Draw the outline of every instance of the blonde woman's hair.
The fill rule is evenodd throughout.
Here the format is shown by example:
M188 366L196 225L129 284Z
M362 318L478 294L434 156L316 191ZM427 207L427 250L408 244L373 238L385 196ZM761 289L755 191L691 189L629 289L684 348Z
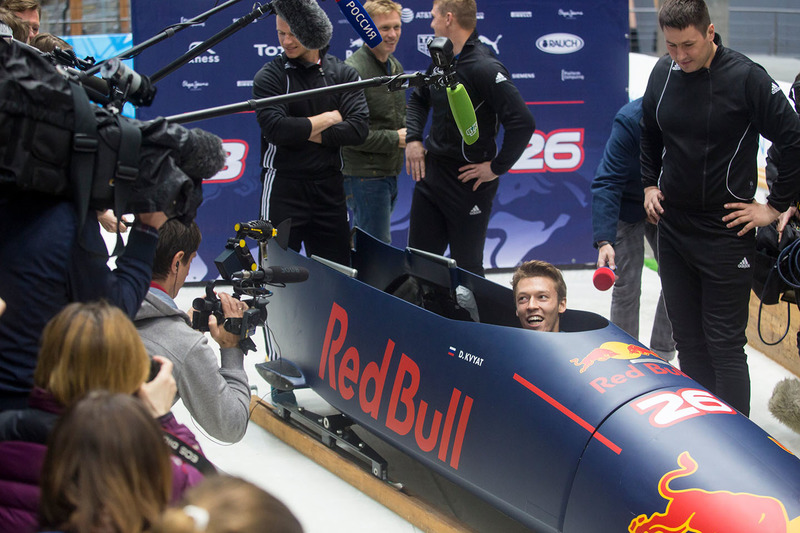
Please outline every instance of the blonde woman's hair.
M67 407L91 390L105 389L115 393L133 394L148 377L150 366L150 359L134 325L122 310L103 301L85 303L74 303L67 306L50 320L43 330L41 346L34 376L34 384L52 393L57 401Z

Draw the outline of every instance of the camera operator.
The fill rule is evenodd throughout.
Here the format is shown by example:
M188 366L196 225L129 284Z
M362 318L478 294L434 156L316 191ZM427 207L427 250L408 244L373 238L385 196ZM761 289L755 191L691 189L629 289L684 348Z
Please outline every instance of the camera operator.
M217 356L203 333L192 329L190 317L178 308L174 300L184 283L201 240L201 234L195 222L187 226L176 220L171 220L162 226L156 251L151 285L134 322L150 355L163 355L174 363L173 375L177 383L178 397L182 398L189 412L212 437L227 442L237 442L243 437L247 427L250 392L248 380L243 364L244 354L239 345L240 338L224 329L212 313L208 325L211 336L220 346L221 368L217 362ZM219 296L222 310L226 318L241 318L246 304L222 292Z
M134 317L148 288L159 228L167 218L163 212L138 214L124 251L116 258L116 269L111 271L108 266L108 251L93 211L89 212L82 227L73 201L44 194L11 188L1 190L0 201L0 296L9 306L0 324L0 410L25 407L31 389L41 333L46 323L68 303L104 299L121 308L130 317Z
M11 37L22 42L27 42L30 35L30 27L28 23L18 17L12 12L6 8L0 6L0 23L5 24L11 32ZM4 32L0 32L0 34L6 36Z
M28 33L24 39L17 39L28 44L40 31L41 5L38 0L0 0L0 7L7 9L14 14L17 18L25 23L28 28Z

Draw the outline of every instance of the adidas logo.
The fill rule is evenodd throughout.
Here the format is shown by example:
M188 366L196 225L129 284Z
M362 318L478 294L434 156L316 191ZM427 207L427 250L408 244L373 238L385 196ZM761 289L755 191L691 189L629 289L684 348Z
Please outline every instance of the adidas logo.
M776 84L778 83L773 82L772 85L771 92L773 95L776 94L781 91L780 87Z
M738 268L741 269L749 269L750 267L750 265L746 258L743 258L741 262L738 264Z
M498 72L494 83L498 84L509 80L502 74L503 73Z
M481 214L482 212L477 205L474 205L469 214L470 215L472 216Z

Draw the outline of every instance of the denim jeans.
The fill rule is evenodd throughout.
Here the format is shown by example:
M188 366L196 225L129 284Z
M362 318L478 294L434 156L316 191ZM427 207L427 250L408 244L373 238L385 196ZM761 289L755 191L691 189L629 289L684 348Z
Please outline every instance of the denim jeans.
M639 339L639 319L642 271L644 259L644 241L646 237L658 259L657 227L642 220L636 223L618 222L616 241L614 245L617 280L613 288L610 319L615 324L635 338ZM672 327L667 315L663 294L660 294L658 300L650 342L650 348L662 352L669 352L675 350L675 343L672 338Z
M397 176L369 177L345 176L344 181L344 188L347 206L353 213L352 226L357 226L371 235L387 243L391 243L391 235L390 228L391 216L397 200Z

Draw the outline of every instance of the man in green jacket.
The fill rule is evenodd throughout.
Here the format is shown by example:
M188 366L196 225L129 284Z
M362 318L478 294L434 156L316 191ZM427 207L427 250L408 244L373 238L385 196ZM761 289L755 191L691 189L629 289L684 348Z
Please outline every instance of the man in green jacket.
M386 87L375 87L364 90L369 110L369 131L366 141L360 145L343 147L345 193L348 207L353 213L352 224L387 243L391 243L390 222L397 196L397 176L402 168L406 131L406 101L404 91L387 92ZM357 70L363 80L381 76L403 74L403 67L393 55L401 34L401 5L391 0L369 0L363 5L381 34L382 42L373 49L364 44L344 62Z

